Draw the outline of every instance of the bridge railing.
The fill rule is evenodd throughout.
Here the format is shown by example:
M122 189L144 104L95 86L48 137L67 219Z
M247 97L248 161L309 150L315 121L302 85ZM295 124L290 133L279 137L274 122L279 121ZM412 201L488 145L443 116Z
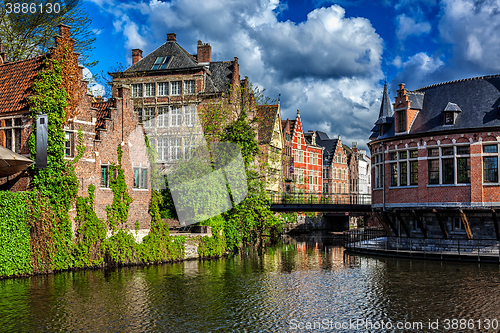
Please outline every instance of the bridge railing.
M371 205L371 194L360 194L338 193L271 193L271 203L274 204L346 204Z

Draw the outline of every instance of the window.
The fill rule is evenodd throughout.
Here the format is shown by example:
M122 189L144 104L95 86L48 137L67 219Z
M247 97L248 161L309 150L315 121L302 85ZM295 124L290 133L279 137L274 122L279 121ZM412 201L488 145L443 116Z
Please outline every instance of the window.
M390 163L391 175L391 186L397 186L398 184L397 164L398 163L392 163L391 165Z
M144 108L143 115L143 126L147 128L154 127L154 117L155 113L154 108L150 107L151 108Z
M410 185L418 185L418 161L410 161Z
M428 151L428 156L431 157L435 156L439 156L439 148L429 148Z
M182 138L170 138L169 142L169 146L170 154L169 153L170 160L178 160L182 158L181 139Z
M168 82L159 82L158 85L158 96L167 96L168 94Z
M402 159L406 159L407 157L407 151L404 151L399 153L399 158Z
M196 117L196 105L190 104L192 105L189 105L185 106L185 125L188 126L194 126Z
M401 162L399 163L400 171L400 186L407 186L407 162Z
M418 150L411 150L410 153L410 158L418 158Z
M406 111L404 110L402 111L398 111L398 132L403 132L407 130L406 117Z
M452 217L452 229L455 230L465 230L465 226L463 225L460 217Z
M390 154L390 160L397 160L397 152L393 152L391 153Z
M428 180L429 184L439 184L439 160L437 159L433 160L428 160Z
M181 81L174 81L170 83L171 87L171 95L181 95Z
M454 182L454 159L450 158L445 158L447 159L442 159L442 178L443 176L442 183L445 184L453 184Z
M145 86L145 96L148 97L152 97L156 96L155 83L146 83Z
M442 154L443 156L447 156L454 155L454 148L452 147L443 147L442 150Z
M498 182L498 157L496 156L485 156L484 158L483 156L484 177L484 182Z
M181 108L176 106L172 106L171 109L171 117L170 126L174 127L178 127L182 125L182 110Z
M143 88L142 84L133 84L132 87L132 97L142 97L143 95Z
M22 144L22 129L20 128L22 125L22 120L23 119L19 118L9 119L4 119L4 125L5 125L2 129L4 130L5 138L5 147L17 153L21 154ZM13 125L14 122L14 127Z
M185 94L195 94L195 80L186 80L188 81L184 81L184 90Z
M498 155L492 156L483 156L483 168L484 182L498 182ZM498 154L498 145L494 144L495 145L483 145L483 154Z
M160 161L167 161L168 159L168 142L166 137L159 137L157 141L157 145L158 159Z
M154 70L162 69L166 69L172 57L173 56L167 56L163 57L157 57L151 69Z
M134 188L145 189L147 188L146 184L147 178L147 168L135 167L133 169L133 186Z
M457 182L460 183L470 183L470 159L469 157L465 157L463 158L457 158L457 165L458 171Z
M109 188L109 166L107 165L101 165L101 178L100 187L107 188Z
M65 156L69 156L69 157L73 156L72 141L72 139L73 133L69 132L65 132Z
M158 107L157 112L157 127L159 128L163 128L168 127L168 107Z
M447 125L453 125L454 123L454 112L444 112L444 124Z

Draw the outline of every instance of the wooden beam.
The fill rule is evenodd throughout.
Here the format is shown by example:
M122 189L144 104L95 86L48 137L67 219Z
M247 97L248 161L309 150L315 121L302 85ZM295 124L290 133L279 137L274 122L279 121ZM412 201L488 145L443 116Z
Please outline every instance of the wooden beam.
M497 214L495 209L492 209L493 222L494 224L495 229L495 233L497 240L500 240L500 229L498 221Z
M432 209L432 212L435 214L442 232L443 233L443 237L444 239L448 239L449 238L448 231L445 224L444 223L442 219L440 214L439 213L436 209Z
M407 236L407 237L411 237L411 233L408 226L407 226L402 217L398 211L395 211L396 216L403 228Z
M375 214L377 218L380 222L386 231L389 236L391 236L391 230L387 224L384 220L382 216L379 212L375 212Z
M388 224L392 229L394 231L394 235L397 236L398 236L398 232L396 227L389 215L386 211L383 211L381 214L384 218Z
M462 209L459 209L459 211L461 218L462 222L465 227L466 232L468 240L472 240L473 238L473 236L466 216Z
M423 224L422 220L420 218L417 214L415 210L412 209L411 211L413 216L415 219L417 223L417 225L421 231L425 239L426 237L427 239L427 231Z

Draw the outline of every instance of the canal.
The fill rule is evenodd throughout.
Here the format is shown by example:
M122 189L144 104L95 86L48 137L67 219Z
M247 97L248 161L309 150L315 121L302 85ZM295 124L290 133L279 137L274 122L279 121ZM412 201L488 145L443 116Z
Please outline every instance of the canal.
M154 266L58 273L53 275L0 281L0 331L5 332L297 332L492 332L500 330L500 266L493 264L475 264L367 257L347 254L332 234L317 234L284 238L284 243L261 252L246 248L242 253L211 261L191 261Z

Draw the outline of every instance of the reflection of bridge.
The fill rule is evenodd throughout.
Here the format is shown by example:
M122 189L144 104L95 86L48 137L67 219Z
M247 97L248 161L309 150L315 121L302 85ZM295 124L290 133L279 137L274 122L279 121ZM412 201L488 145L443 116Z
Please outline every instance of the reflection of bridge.
M322 212L335 212L358 213L367 213L371 212L371 194L366 194L324 193L280 193L278 194L271 194L271 210L276 211L299 211Z

